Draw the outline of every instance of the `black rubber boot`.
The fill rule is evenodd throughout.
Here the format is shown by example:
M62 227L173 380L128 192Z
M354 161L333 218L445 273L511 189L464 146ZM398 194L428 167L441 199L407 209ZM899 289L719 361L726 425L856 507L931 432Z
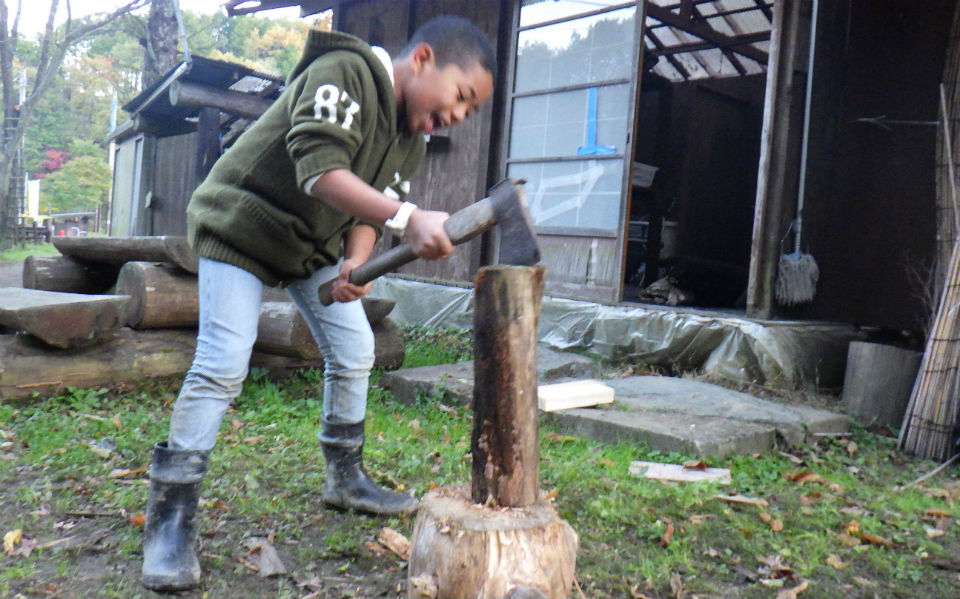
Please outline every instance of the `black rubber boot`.
M362 457L364 441L364 422L350 424L333 422L324 417L320 439L327 466L323 497L324 502L337 508L350 509L381 515L390 515L410 513L416 510L418 502L415 498L381 488L370 479L362 464Z
M202 479L207 469L209 452L201 451L168 449L167 442L156 444L150 474L150 483L143 543L144 558L142 572L142 583L144 587L158 591L178 591L197 587L200 579L200 568L194 546L197 534L195 519L199 500Z

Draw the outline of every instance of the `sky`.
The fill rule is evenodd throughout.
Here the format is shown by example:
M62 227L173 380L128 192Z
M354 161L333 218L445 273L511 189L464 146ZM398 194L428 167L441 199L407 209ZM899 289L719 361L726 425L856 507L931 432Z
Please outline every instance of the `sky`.
M27 35L35 34L41 32L45 26L51 4L51 0L23 0L20 24L20 32ZM122 0L69 0L72 16L78 17L96 13L108 13L130 2ZM181 0L181 9L204 14L209 14L222 10L221 6L225 0ZM261 12L257 16L268 17L276 17L295 18L299 17L299 9L294 7ZM58 19L62 20L66 19L68 0L60 0L58 8ZM9 10L11 22L16 10L17 0L4 0Z

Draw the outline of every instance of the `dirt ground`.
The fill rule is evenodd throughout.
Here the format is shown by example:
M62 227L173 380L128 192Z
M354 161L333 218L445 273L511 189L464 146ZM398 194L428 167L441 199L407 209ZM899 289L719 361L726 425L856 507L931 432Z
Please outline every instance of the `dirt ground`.
M0 263L0 287L22 287L22 280L23 266L22 262L16 262L12 263Z

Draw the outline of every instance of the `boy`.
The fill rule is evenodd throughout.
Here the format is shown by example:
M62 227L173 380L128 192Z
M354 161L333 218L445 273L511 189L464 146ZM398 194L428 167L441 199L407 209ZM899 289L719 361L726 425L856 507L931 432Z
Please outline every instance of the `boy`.
M347 34L311 31L302 58L289 77L284 93L214 166L205 181L196 189L187 210L189 238L200 256L199 272L200 322L195 357L175 403L167 441L155 445L144 535L143 585L150 589L171 591L191 588L199 584L200 570L195 551L195 519L201 484L223 415L242 387L256 335L263 285L283 285L304 316L325 358L324 407L319 438L327 465L323 500L330 505L379 514L407 513L416 509L417 499L380 488L370 480L362 464L363 432L369 372L374 360L373 336L359 300L371 287L349 284L350 271L368 259L382 224L401 234L419 256L438 260L454 250L444 230L445 212L421 210L402 200L409 188L408 179L425 153L424 133L460 122L491 97L496 70L495 56L483 33L470 22L456 17L441 17L424 24L395 59ZM322 307L316 294L319 283L336 276L332 306Z

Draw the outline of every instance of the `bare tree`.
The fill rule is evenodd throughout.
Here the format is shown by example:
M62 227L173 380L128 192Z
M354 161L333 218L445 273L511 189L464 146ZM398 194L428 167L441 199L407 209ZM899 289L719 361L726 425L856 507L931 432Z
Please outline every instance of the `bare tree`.
M129 0L112 12L99 14L83 21L73 20L70 0L63 1L68 18L62 27L56 29L55 22L61 0L51 0L45 29L40 44L40 52L35 77L20 94L16 92L14 82L14 63L22 5L22 0L17 0L15 13L11 22L6 0L0 0L0 83L2 89L3 130L0 136L0 247L9 246L13 240L13 233L16 220L16 202L14 182L21 176L18 172L19 148L33 109L48 87L70 49L77 44L120 17L150 4L150 0Z

